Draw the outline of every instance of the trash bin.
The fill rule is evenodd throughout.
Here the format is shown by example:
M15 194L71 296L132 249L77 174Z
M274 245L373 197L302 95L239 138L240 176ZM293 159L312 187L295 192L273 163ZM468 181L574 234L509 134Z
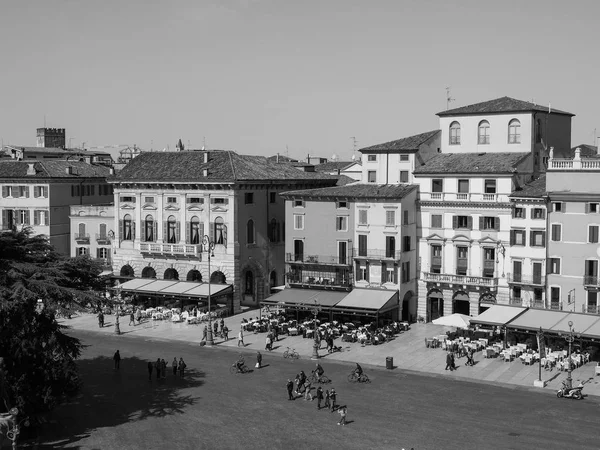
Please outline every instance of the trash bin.
M388 357L390 356L386 357L386 369L393 369L393 357Z

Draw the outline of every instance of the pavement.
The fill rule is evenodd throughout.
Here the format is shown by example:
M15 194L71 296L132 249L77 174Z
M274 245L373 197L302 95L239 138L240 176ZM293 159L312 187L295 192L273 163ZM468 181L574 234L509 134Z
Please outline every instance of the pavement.
M342 345L342 351L330 354L324 349L320 351L321 359L353 364L358 361L361 365L386 367L386 357L392 357L394 369L481 383L530 387L536 390L552 391L556 392L567 377L567 372L542 370L542 379L547 382L544 388L533 387L534 381L538 379L539 369L538 364L525 365L518 359L511 362L505 362L499 358L483 358L482 352L477 352L474 359L476 363L473 367L465 366L466 358L457 359L457 371L445 371L445 352L440 348L433 349L425 347L424 339L443 334L447 331L454 331L454 328L427 323L417 323L411 325L410 329L384 344L375 346L362 346L358 343L348 343L336 338L335 345ZM280 336L279 341L273 343L273 351L269 352L265 350L265 333L244 333L244 347L238 347L237 335L243 320L258 317L258 310L249 310L224 319L229 330L229 341L224 341L221 337L214 338L216 347L248 353L260 350L266 357L271 353L281 356L288 347L296 350L302 359L309 359L313 352L313 340L297 336ZM129 317L123 316L120 320L121 337L125 339L129 336L139 336L151 341L157 340L180 341L187 344L201 344L204 324L192 325L147 319L136 325L129 325ZM105 315L105 327L99 329L96 315L84 314L71 318L58 321L76 330L90 331L114 336L114 315ZM600 376L595 376L595 363L591 362L572 371L573 384L584 383L584 394L596 396L600 396Z

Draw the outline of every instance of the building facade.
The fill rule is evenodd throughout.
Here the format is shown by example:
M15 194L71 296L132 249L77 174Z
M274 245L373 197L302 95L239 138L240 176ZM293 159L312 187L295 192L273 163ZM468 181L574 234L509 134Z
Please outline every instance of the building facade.
M72 257L86 255L99 260L107 270L112 270L112 250L111 246L115 234L114 229L114 205L108 204L84 205L72 205L70 208L70 221L71 241L70 245Z

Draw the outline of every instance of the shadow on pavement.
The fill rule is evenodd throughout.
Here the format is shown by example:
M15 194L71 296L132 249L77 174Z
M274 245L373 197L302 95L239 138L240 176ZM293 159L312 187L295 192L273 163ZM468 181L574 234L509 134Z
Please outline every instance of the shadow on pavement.
M166 379L157 379L154 371L150 382L148 378L147 360L135 358L122 358L119 371L114 369L112 358L98 357L93 359L78 360L81 379L85 381L80 392L73 400L60 406L53 412L49 422L39 430L38 444L32 444L36 448L46 449L59 447L78 448L74 444L87 437L96 429L116 426L129 422L142 420L152 417L165 417L185 413L185 408L197 402L200 398L182 394L183 389L198 387L203 385L204 372L186 369L184 378L172 375L172 370L168 366Z

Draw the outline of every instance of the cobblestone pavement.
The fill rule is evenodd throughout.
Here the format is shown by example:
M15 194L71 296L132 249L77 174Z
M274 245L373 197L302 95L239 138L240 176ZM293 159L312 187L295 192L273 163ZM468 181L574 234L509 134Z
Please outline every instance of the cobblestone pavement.
M525 365L519 360L505 362L498 358L486 359L480 351L475 354L476 366L470 367L464 365L466 358L457 358L457 371L445 371L445 353L441 348L434 349L426 348L424 342L425 338L442 334L454 328L428 324L412 324L410 330L396 336L393 340L382 345L372 346L362 346L358 343L346 343L336 338L336 345L342 345L342 351L329 354L324 349L320 351L320 356L326 360L353 363L358 362L362 365L385 366L387 357L392 357L395 370L408 370L443 377L491 383L497 383L530 387L534 390L533 384L538 378L538 365ZM129 317L123 316L120 320L120 329L124 338L131 334L149 339L182 341L188 343L201 342L204 324L192 325L167 321L155 321L146 319L140 324L129 326ZM244 352L253 352L259 350L269 359L271 353L280 357L287 347L294 348L304 360L311 357L313 350L313 340L297 336L282 336L279 341L273 343L273 352L265 351L265 333L244 333ZM96 316L91 314L84 314L60 322L75 329L110 334L114 333L114 316L110 315L105 316L105 327L99 329ZM220 336L215 339L215 346L234 350L238 347L237 336L240 330L242 320L258 317L258 310L250 310L224 319L229 331L229 339L226 343ZM595 377L595 363L589 363L571 372L574 384L581 382L585 385L584 394L600 396L600 376ZM542 370L542 379L547 382L546 391L556 391L567 376L566 372Z

